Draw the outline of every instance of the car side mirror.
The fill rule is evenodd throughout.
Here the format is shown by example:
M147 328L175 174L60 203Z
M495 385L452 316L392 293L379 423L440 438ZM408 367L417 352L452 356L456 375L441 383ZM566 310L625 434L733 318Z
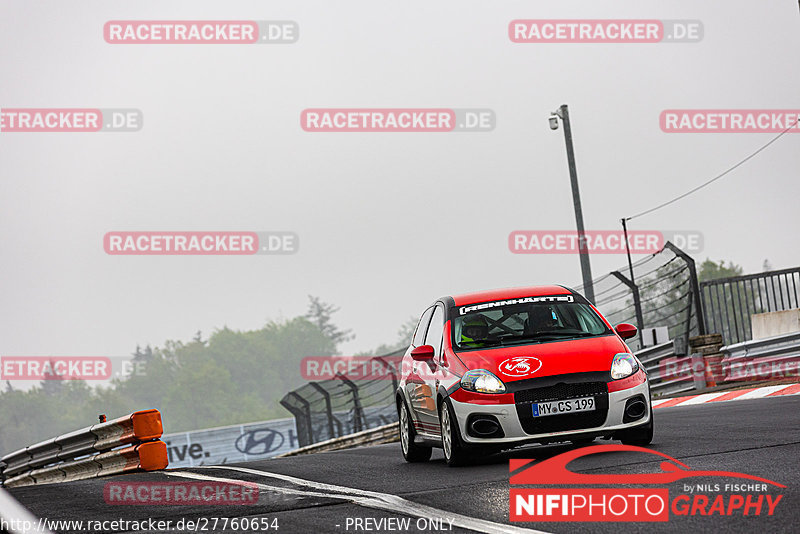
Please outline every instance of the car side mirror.
M423 345L413 349L411 352L411 356L413 360L423 362L429 362L433 360L435 351L432 345Z
M626 323L619 323L615 328L615 332L623 339L628 339L634 337L637 333L637 329L634 325Z

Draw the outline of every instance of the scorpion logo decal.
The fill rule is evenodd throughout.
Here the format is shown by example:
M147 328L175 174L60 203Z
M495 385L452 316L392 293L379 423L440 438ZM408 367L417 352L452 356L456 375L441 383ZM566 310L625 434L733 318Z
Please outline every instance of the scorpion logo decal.
M541 360L535 357L512 357L500 363L498 367L499 371L506 376L517 377L521 377L533 374L541 368L542 364Z

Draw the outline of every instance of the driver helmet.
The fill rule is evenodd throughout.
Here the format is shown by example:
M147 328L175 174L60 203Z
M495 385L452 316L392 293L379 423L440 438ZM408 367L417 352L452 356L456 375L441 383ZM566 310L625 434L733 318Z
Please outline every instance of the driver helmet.
M486 319L481 315L474 315L465 319L462 325L461 334L461 343L470 343L487 339L489 328Z

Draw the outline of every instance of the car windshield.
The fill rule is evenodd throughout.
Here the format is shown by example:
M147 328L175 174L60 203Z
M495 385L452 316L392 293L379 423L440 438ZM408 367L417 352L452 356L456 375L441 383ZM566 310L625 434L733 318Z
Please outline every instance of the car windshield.
M589 305L574 301L573 296L563 297L531 297L497 302L463 306L458 309L458 315L452 322L453 347L457 350L471 350L499 346L536 343L605 335L611 332L605 323Z

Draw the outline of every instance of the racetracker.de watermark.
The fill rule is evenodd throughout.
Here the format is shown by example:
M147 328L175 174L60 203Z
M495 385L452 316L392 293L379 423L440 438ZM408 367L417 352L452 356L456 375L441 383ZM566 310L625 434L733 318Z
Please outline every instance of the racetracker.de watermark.
M795 358L784 358L765 360L722 360L719 364L721 376L726 383L742 381L769 380L776 380L800 377L800 357ZM674 358L662 360L659 365L659 375L664 379L681 380L705 379L712 371L709 365L702 357L698 358L685 357L683 358Z
M110 505L215 505L252 505L258 503L259 489L256 484L246 482L234 483L203 481L201 482L109 482L105 484L103 492L104 501Z
M704 35L704 26L700 20L663 20L593 19L589 20L565 19L518 19L510 22L508 28L509 39L515 43L659 43L664 42L681 43L698 42L702 40Z
M125 132L132 132L140 130L143 125L143 114L139 109L128 108L12 108L2 107L0 111L0 132Z
M296 21L209 20L111 20L104 25L103 34L105 41L110 44L290 44L299 40L299 25Z
M110 255L276 255L295 254L299 249L299 238L296 233L285 231L265 231L259 232L243 231L112 231L104 235L103 246L106 253Z
M107 357L83 356L1 356L0 361L0 379L9 381L22 380L106 380L112 377L112 366L111 359Z
M631 254L652 254L661 250L668 240L686 252L697 253L703 250L703 234L696 231L670 231L638 230L628 231L627 242L623 231L619 230L596 231L585 231L583 247L590 254L626 254L629 247ZM518 230L510 233L508 237L508 247L513 254L572 254L581 252L581 241L577 231L537 230Z
M307 132L451 132L455 131L468 132L488 132L495 129L496 119L494 111L490 109L413 108L310 108L302 111L300 117L301 128Z
M796 109L745 109L741 110L723 109L706 110L673 109L662 111L659 121L661 130L666 133L781 133L788 130L793 133L800 133L800 110Z

